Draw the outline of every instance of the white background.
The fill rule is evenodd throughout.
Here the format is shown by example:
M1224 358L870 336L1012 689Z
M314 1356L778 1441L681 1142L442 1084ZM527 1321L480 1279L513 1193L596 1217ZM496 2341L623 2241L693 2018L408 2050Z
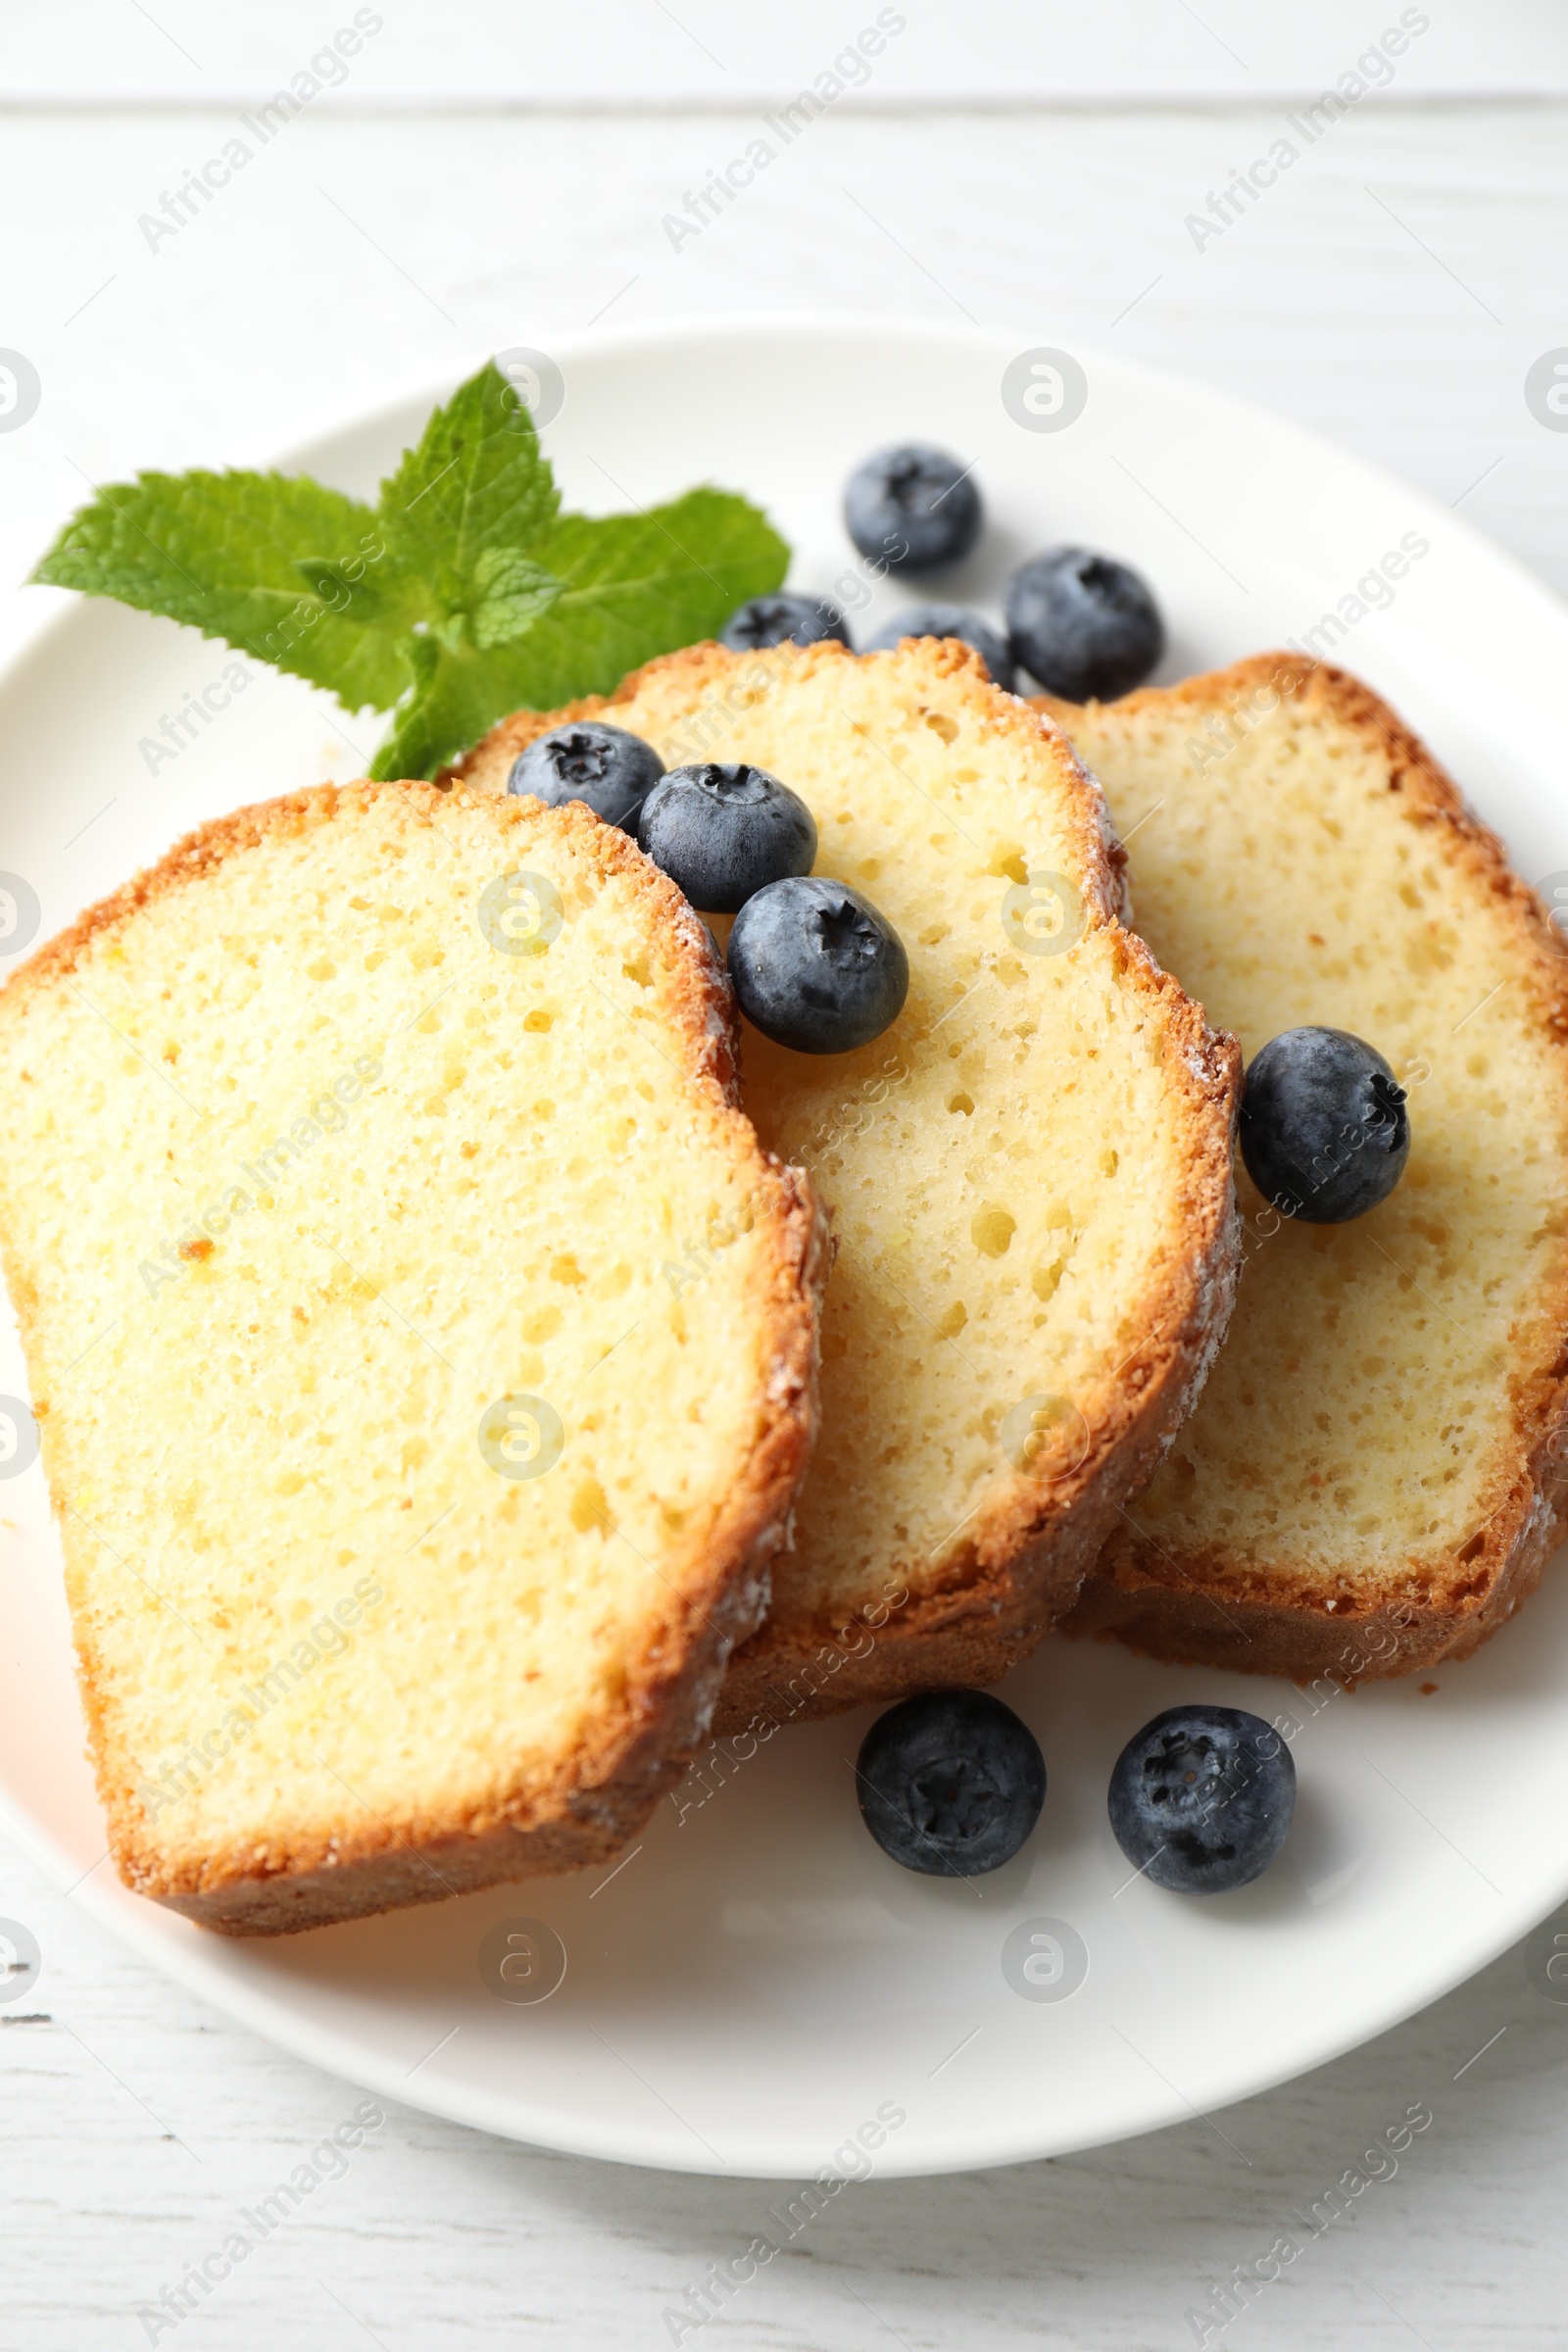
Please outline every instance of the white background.
M1392 0L1329 0L1290 13L1258 0L904 6L908 22L861 91L839 102L726 217L673 252L661 218L754 135L758 110L808 82L877 12L871 1L615 0L602 7L390 4L341 89L318 98L179 236L150 249L137 218L232 135L236 114L286 81L354 12L339 0L277 0L264 14L177 0L93 0L42 9L0 6L0 344L25 352L44 380L38 415L0 441L0 586L19 581L86 484L142 466L257 462L341 416L468 367L481 352L588 323L763 306L972 317L1035 342L1099 343L1282 409L1419 481L1567 589L1568 439L1536 423L1522 397L1529 363L1568 337L1568 15L1547 0L1435 0L1391 87L1336 125L1251 213L1198 252L1185 218L1279 135L1283 112L1334 80L1401 11ZM1183 2315L1231 2265L1250 2261L1413 2100L1436 2116L1400 2165L1220 2338L1229 2347L1559 2347L1565 2339L1568 2014L1534 1988L1518 1952L1374 2047L1241 2109L1124 2148L1003 2173L853 2188L695 2341L771 2352L870 2347L1175 2347L1197 2341ZM258 2043L124 1955L17 1857L0 1852L0 1915L25 1922L44 1947L38 1986L0 2012L6 2133L4 2352L90 2352L147 2341L135 2315L354 2108L359 2094ZM662 2346L664 2307L754 2233L765 2195L753 2184L636 2174L494 2143L396 2109L351 2165L178 2329L180 2347ZM0 648L20 642L59 601L30 589L0 608Z

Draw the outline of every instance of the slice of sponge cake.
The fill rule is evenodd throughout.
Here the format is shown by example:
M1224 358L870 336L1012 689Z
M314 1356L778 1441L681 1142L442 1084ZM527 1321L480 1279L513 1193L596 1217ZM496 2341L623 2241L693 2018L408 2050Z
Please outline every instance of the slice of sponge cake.
M1088 1585L1074 1626L1109 1630L1157 1654L1298 1677L1390 1675L1470 1652L1513 1611L1560 1536L1560 1450L1568 1388L1568 962L1540 906L1419 741L1357 680L1279 654L1105 706L1047 705L1102 781L1129 846L1135 918L1156 954L1253 1054L1281 1030L1307 1024L1348 1029L1382 1051L1408 1088L1412 1145L1403 1179L1380 1206L1343 1226L1282 1222L1241 1174L1246 1265L1230 1333L1198 1409Z
M1055 730L989 683L979 658L956 643L919 642L858 660L836 644L733 655L709 645L651 663L606 704L504 720L460 767L466 779L503 791L514 757L537 734L592 708L654 744L667 762L750 760L775 773L811 807L821 842L815 869L863 891L898 929L910 958L909 998L892 1029L845 1055L793 1054L746 1028L744 1100L765 1143L808 1166L836 1218L837 1255L823 1314L822 1431L765 1629L736 1656L719 1722L796 1719L919 1689L995 1680L1069 1604L1098 1548L1189 1406L1228 1314L1234 1245L1230 1147L1236 1055L1120 920L1120 874L1100 797Z
M765 1155L736 1102L733 1011L710 943L677 892L624 838L580 810L418 786L353 786L291 797L208 826L37 955L0 995L0 1080L8 1106L0 1228L65 1553L82 1687L114 1854L129 1886L233 1934L277 1933L609 1857L640 1824L704 1734L732 1643L756 1628L810 1437L818 1236L808 1182ZM703 1276L673 1296L662 1268L701 1252Z

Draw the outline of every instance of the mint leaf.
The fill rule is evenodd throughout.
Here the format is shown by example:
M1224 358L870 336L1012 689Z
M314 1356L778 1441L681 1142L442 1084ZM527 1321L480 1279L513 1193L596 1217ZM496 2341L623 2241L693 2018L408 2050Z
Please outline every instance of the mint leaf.
M563 516L534 552L565 583L561 598L517 649L515 707L547 708L582 693L609 691L627 671L655 656L715 635L739 605L781 585L791 551L759 510L737 495L704 487L642 514L602 517Z
M479 595L469 613L473 643L482 653L514 639L544 613L563 592L564 583L550 571L515 551L492 547L479 558L474 576Z
M412 684L412 667L404 640L424 607L417 584L390 564L386 591L364 586L388 560L387 542L370 508L308 479L270 473L195 471L184 474L145 473L131 483L109 485L68 524L31 575L35 580L104 596L173 618L333 692L347 709L390 707ZM338 574L329 602L298 568L301 550L328 550L322 562ZM398 616L392 633L369 613L375 598Z
M464 384L445 407L433 412L419 442L380 487L377 515L396 560L425 581L440 608L448 612L467 609L480 560L489 550L527 550L555 516L560 500L528 412L493 362Z
M436 638L428 635L414 639L415 690L394 715L393 727L378 748L368 772L373 780L430 777L484 734L495 720L519 705L510 686L505 648L488 654L454 654Z
M735 494L704 488L643 514L603 517L561 516L532 552L560 590L532 623L499 644L443 631L417 640L416 683L371 765L372 778L429 776L474 742L497 718L519 707L546 709L613 687L628 670L661 654L715 634L739 604L780 585L790 552L760 511Z
M364 627L399 639L427 617L430 609L428 593L416 574L397 569L390 554L384 552L378 559L343 561L315 556L296 557L294 567L307 588L339 615L352 606L355 620Z
M371 704L394 716L370 772L380 778L432 775L515 707L543 709L613 687L625 672L660 654L714 634L738 605L782 583L790 553L762 514L738 495L703 488L650 512L598 518L564 514L529 414L492 362L459 389L381 486L376 510L306 478L248 472L149 473L103 490L63 531L32 576L172 617L330 691L351 710Z

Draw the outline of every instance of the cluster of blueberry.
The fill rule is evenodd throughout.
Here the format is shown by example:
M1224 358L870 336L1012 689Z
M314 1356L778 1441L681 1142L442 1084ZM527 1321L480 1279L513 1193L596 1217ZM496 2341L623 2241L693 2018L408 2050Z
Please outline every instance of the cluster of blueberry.
M841 883L809 873L818 848L816 824L807 804L778 778L749 763L700 762L667 770L651 745L627 731L596 721L578 721L540 736L513 764L507 790L556 806L575 801L628 833L701 912L735 914L726 960L738 1003L757 1029L788 1049L810 1054L842 1053L871 1042L898 1017L908 991L908 960L897 932L862 894Z
M1010 693L1022 668L1047 691L1073 701L1113 700L1144 681L1161 659L1166 637L1161 616L1146 582L1128 566L1081 548L1059 547L1032 558L1013 572L1005 590L1006 635L964 606L941 602L916 605L898 614L858 650L891 650L905 637L957 638L979 651L996 685ZM951 454L914 442L875 453L851 474L844 496L845 525L857 549L878 572L921 573L955 565L971 553L983 524L982 501L971 474ZM733 650L757 650L787 642L852 641L844 614L831 599L776 594L753 599L730 617L721 641Z
M1191 1704L1167 1710L1151 1721L1125 1745L1111 1773L1108 1795L1110 1827L1126 1858L1154 1884L1177 1893L1230 1892L1258 1877L1277 1856L1290 1827L1297 1788L1294 1762L1278 1732L1254 1714L1222 1706ZM998 1869L1016 1854L1035 1828L1046 1794L1046 1766L1037 1740L1015 1712L986 1692L961 1689L909 1698L879 1717L861 1744L857 1769L861 1815L877 1843L900 1865L928 1876L971 1878Z
M818 835L807 804L779 779L748 763L700 762L669 770L642 739L603 722L578 721L542 736L514 763L508 790L557 806L574 799L630 834L701 912L735 914L726 960L741 1008L761 1033L796 1052L837 1054L870 1043L899 1016L908 990L908 956L894 928L859 891L812 873ZM1282 1213L1312 1223L1342 1222L1367 1212L1394 1189L1408 1157L1410 1132L1403 1090L1377 1049L1342 1030L1304 1026L1275 1037L1248 1067L1241 1116L1241 1153L1259 1190ZM964 607L917 605L891 621L862 651L890 648L906 636L955 636L980 650L995 683L1009 691L1020 667L1068 700L1112 699L1134 688L1160 660L1165 630L1148 586L1129 567L1080 549L1060 548L1029 560L1013 574L1006 591L1007 637ZM974 548L983 522L981 499L970 473L946 452L912 443L874 454L849 477L843 511L855 546L883 570L924 571L958 563ZM779 594L754 599L732 615L722 639L733 650L850 639L843 615L830 601Z
M1360 1216L1387 1197L1402 1174L1411 1142L1404 1094L1386 1058L1368 1043L1336 1028L1302 1027L1281 1034L1264 1047L1248 1069L1241 1117L1242 1157L1262 1194L1281 1213L1311 1223L1338 1223ZM1139 685L1158 663L1166 640L1160 613L1145 581L1126 565L1082 549L1063 546L1030 559L1011 575L1005 592L1006 637L977 613L948 602L914 605L889 622L859 650L866 653L893 648L905 637L956 637L979 650L997 686L1011 692L1020 668L1067 701L1113 700ZM983 504L970 472L946 451L913 442L877 452L851 474L844 496L844 522L858 552L880 570L921 572L957 564L973 550L982 528ZM851 639L844 615L830 600L778 594L752 600L732 616L721 636L732 650Z

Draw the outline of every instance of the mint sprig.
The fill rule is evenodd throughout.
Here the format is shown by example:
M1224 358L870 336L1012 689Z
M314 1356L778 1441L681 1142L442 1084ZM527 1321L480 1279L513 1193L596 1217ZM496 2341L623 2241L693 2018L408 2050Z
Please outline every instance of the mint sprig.
M736 494L702 487L657 509L602 517L564 514L529 415L492 363L437 410L369 507L307 478L248 472L148 473L102 490L67 526L31 576L172 617L331 692L350 712L368 706L392 712L392 725L371 764L372 777L430 777L512 709L550 707L611 688L638 662L715 633L736 606L782 583L790 552L760 511Z

